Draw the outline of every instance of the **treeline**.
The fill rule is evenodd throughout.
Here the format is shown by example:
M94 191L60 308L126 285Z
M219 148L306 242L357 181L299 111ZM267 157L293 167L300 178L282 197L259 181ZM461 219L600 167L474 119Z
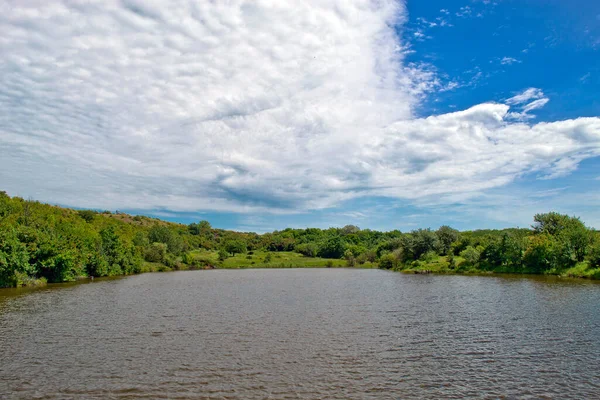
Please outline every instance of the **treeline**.
M422 268L435 262L445 270L458 272L472 270L525 273L560 273L579 264L585 276L600 277L600 239L597 232L587 228L579 219L554 213L536 215L533 229L485 230L462 233L445 225L437 230L421 229L406 233L398 231L380 232L349 225L342 228L316 229L289 229L263 234L236 232L213 228L207 221L183 225L142 216L132 216L117 212L66 209L10 196L0 191L0 287L20 286L44 282L65 282L88 276L112 276L159 270L211 267L214 261L193 256L200 250L216 252L221 261L234 254L260 250L271 252L293 251L308 257L345 259L348 266L373 265L388 269Z

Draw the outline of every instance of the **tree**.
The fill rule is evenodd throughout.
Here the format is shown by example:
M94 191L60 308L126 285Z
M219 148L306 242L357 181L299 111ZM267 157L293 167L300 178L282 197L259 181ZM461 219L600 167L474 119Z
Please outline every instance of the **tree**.
M379 264L379 268L384 269L393 269L398 267L400 263L399 262L399 261L395 255L391 253L386 253L380 257Z
M158 225L154 225L150 230L148 234L148 238L151 243L163 243L167 245L167 251L175 255L177 255L181 253L184 247L184 243L182 239L179 235L168 228L169 227Z
M347 225L340 229L343 235L347 235L359 232L360 230L360 228L354 225Z
M166 259L167 255L167 245L163 243L155 242L150 245L149 247L145 249L144 255L144 259L149 262L164 263Z
M590 266L593 268L600 268L600 243L599 243L592 247L592 248L590 252L589 257Z
M330 238L320 246L318 253L319 257L328 258L333 258L337 259L341 258L344 254L345 250L345 245L340 236L335 236Z
M534 217L534 224L532 227L536 234L542 234L555 235L561 232L568 225L570 218L569 216L557 213L558 212L549 212L551 213L536 214Z
M229 257L229 253L223 248L221 248L218 252L218 256L220 261L223 261Z
M134 236L132 241L135 246L145 247L145 246L149 245L149 240L147 236L144 232L138 231Z
M346 260L348 268L349 267L355 267L356 263L356 259L354 255L350 249L347 249L344 254L344 259Z
M315 243L303 243L296 246L296 251L301 254L308 257L316 257L317 254L319 250L318 245Z
M225 241L224 248L227 252L232 254L234 256L238 253L245 253L247 250L247 246L245 242L239 239L235 239L231 240Z
M17 274L30 274L33 272L29 261L29 256L25 245L18 240L14 229L4 230L0 230L0 287L8 287L16 285Z
M208 232L212 229L211 225L208 221L204 220L203 220L198 223L192 223L188 225L188 229L191 234L194 235L198 235L203 234Z
M467 246L467 248L460 253L460 256L464 258L466 263L469 265L473 266L478 262L480 257L480 253L478 250L471 246Z
M449 252L447 256L447 260L449 269L454 270L456 267L456 261L453 252Z
M92 210L79 210L78 213L79 216L84 220L89 223L91 223L94 219L97 212L96 212Z
M412 240L412 253L414 259L418 259L424 254L431 251L438 252L440 248L440 242L436 233L428 229L419 229L411 232Z
M447 255L451 249L452 244L458 240L460 235L458 231L448 226L442 226L435 232L439 241L439 250L443 255Z

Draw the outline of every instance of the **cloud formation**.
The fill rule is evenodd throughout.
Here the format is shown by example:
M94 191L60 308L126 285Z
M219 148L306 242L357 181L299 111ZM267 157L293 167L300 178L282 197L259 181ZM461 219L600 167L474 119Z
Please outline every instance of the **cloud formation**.
M518 122L508 109L526 115L548 102L541 91L520 94L504 102L480 104L463 111L417 119L413 112L423 97L440 86L434 72L403 61L405 47L396 32L407 17L402 4L389 0L320 1L287 2L242 0L225 2L113 0L0 2L0 125L0 184L10 193L80 207L256 212L261 211L284 213L326 208L355 197L380 196L425 201L456 201L507 183L524 174L533 173L550 178L571 172L581 160L600 154L600 118L589 118L534 124Z

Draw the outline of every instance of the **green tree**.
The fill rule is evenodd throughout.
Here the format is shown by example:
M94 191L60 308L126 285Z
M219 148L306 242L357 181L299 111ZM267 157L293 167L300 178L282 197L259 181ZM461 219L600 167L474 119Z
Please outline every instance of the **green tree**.
M0 230L0 287L9 287L17 285L17 274L32 274L33 270L29 262L29 255L27 251L26 246L19 241L15 232L12 228L5 230Z
M556 252L556 242L550 234L545 233L536 235L530 238L527 248L524 255L524 265L529 272L541 273L550 269L557 265L555 256Z
M347 235L359 232L360 230L360 228L354 225L347 225L342 228L341 227L341 232L343 235Z
M296 251L301 254L308 257L316 257L319 249L317 244L315 243L303 243L296 246Z
M333 258L337 259L341 258L344 254L345 250L345 246L343 240L338 236L333 236L321 245L318 253L319 257L328 258Z
M386 253L381 256L379 260L379 268L384 269L393 269L397 268L400 264L400 262L396 256L394 254L390 253Z
M221 248L218 252L218 256L220 261L224 261L225 260L229 257L229 253L223 248Z
M231 240L225 241L224 248L227 252L233 254L231 255L235 256L235 254L244 253L247 251L247 246L245 242L239 239L235 239Z
M458 240L460 236L459 231L458 231L446 225L442 226L435 232L437 236L439 243L439 250L442 255L447 255L451 249L452 244Z
M424 254L432 251L437 253L440 249L440 242L436 233L428 229L419 229L411 232L412 241L410 249L413 255L413 259L418 259Z
M591 248L589 256L589 262L591 267L594 268L600 268L600 243L598 243Z
M84 220L89 223L93 222L94 219L97 212L96 212L92 210L79 210L78 213L79 216Z
M158 225L154 225L150 230L148 234L148 238L151 243L163 243L167 245L167 251L175 255L179 255L183 251L184 247L184 243L181 237L166 226Z
M155 242L145 249L144 255L144 259L149 262L161 263L165 263L167 256L167 245L163 243Z
M467 248L460 253L460 256L465 259L465 261L467 264L472 266L476 265L480 258L480 253L477 249L472 246L467 246Z

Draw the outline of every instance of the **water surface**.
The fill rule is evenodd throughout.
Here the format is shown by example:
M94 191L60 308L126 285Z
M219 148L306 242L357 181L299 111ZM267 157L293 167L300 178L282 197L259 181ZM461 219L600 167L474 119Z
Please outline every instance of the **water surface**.
M151 274L72 285L62 285L36 290L0 290L0 398L122 398L297 399L462 398L470 396L488 398L600 398L600 285L591 282L533 278L408 275L377 270L321 269L195 271Z

